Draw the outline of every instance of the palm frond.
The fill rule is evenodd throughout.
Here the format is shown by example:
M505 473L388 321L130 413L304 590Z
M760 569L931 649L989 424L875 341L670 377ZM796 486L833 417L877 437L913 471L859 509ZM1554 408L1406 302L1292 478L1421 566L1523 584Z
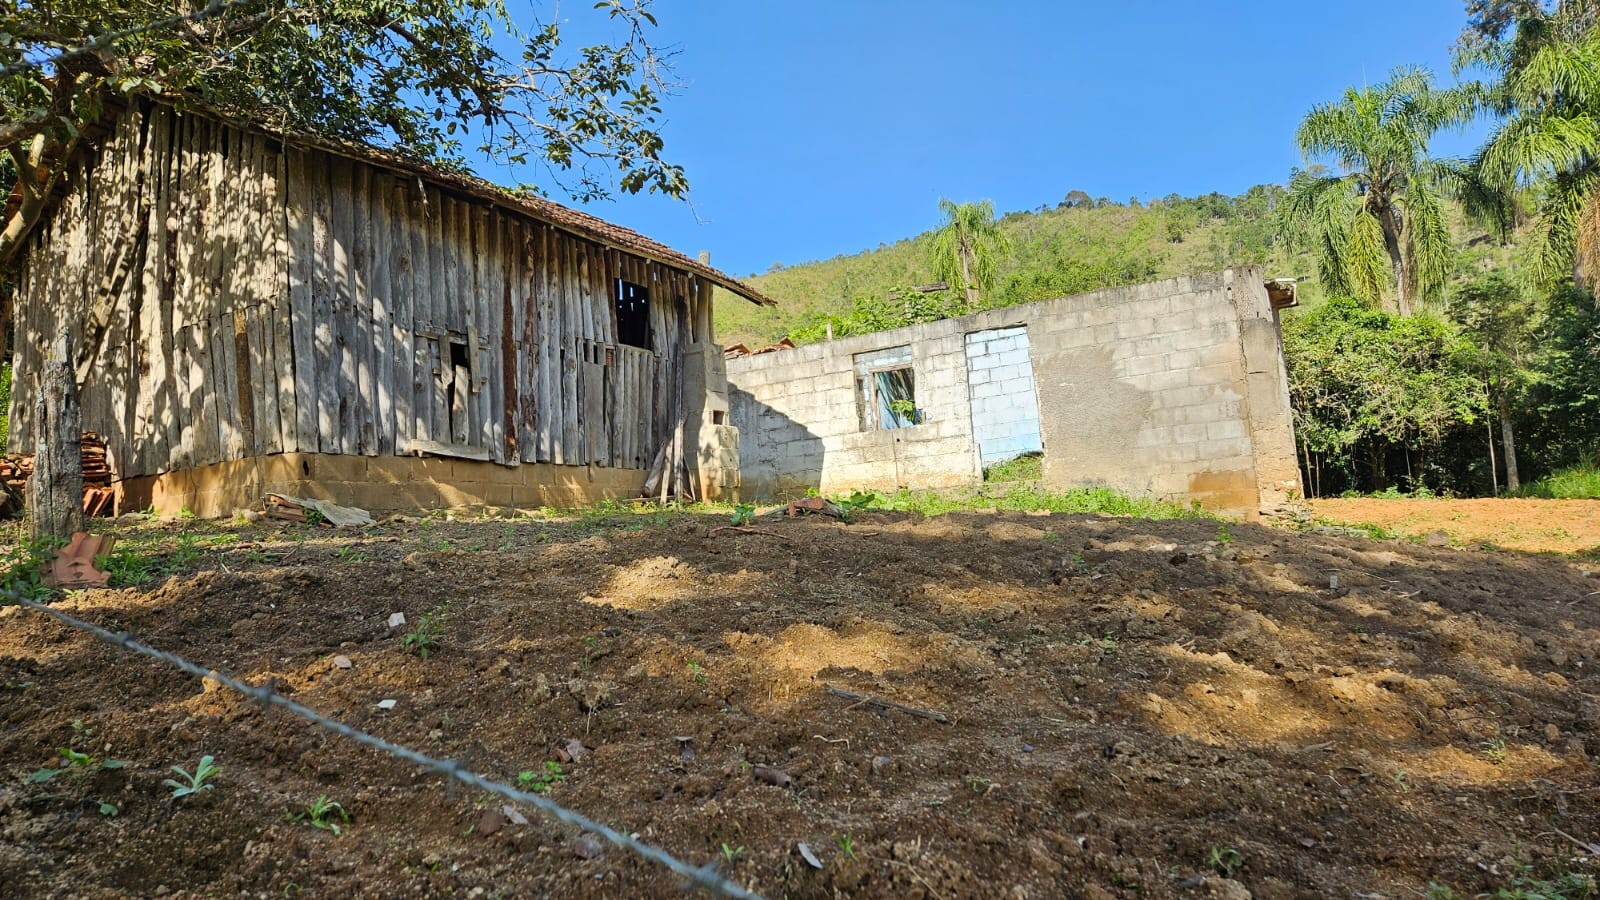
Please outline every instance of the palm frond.
M1404 240L1411 248L1411 263L1417 295L1412 301L1420 307L1441 299L1454 252L1442 198L1436 195L1430 185L1419 179L1411 184L1402 201L1405 212Z
M1374 306L1382 306L1387 286L1392 283L1392 271L1380 221L1371 211L1364 207L1358 207L1345 230L1340 257L1344 283L1353 297Z

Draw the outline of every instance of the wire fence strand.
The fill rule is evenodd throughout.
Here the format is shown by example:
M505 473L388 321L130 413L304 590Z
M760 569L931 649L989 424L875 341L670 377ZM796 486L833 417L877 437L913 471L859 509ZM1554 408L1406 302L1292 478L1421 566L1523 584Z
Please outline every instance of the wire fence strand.
M462 768L459 761L441 760L342 723L276 693L269 684L262 686L252 685L230 675L191 662L172 653L146 645L124 632L115 632L39 602L8 592L0 592L0 600L10 601L95 636L108 644L161 661L194 675L220 683L262 704L279 707L327 730L445 776L450 779L538 811L558 821L588 831L621 848L659 864L698 885L725 896L747 900L761 900L760 896L720 875L713 867L716 861L701 867L692 866L630 835L568 809L541 795L523 791Z

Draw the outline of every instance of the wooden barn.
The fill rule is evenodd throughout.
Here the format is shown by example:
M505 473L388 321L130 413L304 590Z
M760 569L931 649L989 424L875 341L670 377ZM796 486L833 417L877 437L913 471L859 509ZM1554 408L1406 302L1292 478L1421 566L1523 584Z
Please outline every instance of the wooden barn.
M72 173L14 261L16 286L10 453L34 451L36 375L63 330L72 336L85 429L103 435L120 508L224 516L272 491L376 509L565 505L650 492L705 498L729 496L738 486L738 434L729 424L723 356L712 335L713 284L758 304L772 303L749 286L636 233L538 197L523 196L369 147L283 134L223 116L141 99L118 112L79 152Z

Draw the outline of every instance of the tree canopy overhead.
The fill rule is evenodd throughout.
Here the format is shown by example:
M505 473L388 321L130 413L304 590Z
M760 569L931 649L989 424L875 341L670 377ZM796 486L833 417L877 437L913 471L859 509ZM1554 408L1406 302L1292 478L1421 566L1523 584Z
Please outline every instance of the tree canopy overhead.
M39 171L40 162L63 155L46 149L72 146L84 126L97 120L106 95L154 94L221 107L277 128L392 147L444 166L461 165L470 150L527 174L518 188L545 193L550 186L581 200L649 190L680 197L688 188L683 170L663 157L660 98L672 87L663 55L648 39L655 22L648 0L604 0L585 12L606 38L587 46L570 47L554 4L507 4L501 0L139 0L111 4L99 0L21 0L0 10L0 144L28 174L23 188L47 191L57 173Z

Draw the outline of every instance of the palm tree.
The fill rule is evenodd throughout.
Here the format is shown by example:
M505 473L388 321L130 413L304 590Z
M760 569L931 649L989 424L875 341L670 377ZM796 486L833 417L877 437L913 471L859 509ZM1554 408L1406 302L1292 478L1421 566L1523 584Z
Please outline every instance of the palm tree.
M1496 26L1469 37L1457 59L1458 68L1481 64L1497 74L1497 81L1483 90L1482 106L1503 117L1503 124L1492 134L1474 162L1483 180L1507 192L1531 186L1538 201L1535 247L1538 271L1547 283L1570 271L1580 288L1600 277L1600 4L1593 0L1563 0L1550 9L1537 3L1501 18Z
M931 263L936 277L953 286L960 285L969 306L977 306L980 291L991 291L997 278L1000 259L1012 250L1009 237L1000 230L994 216L993 202L989 200L972 203L957 204L948 199L941 199L939 205L946 221L935 234L931 250Z
M1474 211L1489 205L1467 166L1457 161L1432 158L1427 149L1432 136L1442 129L1463 124L1473 116L1474 105L1468 92L1436 88L1426 69L1398 69L1383 84L1347 89L1341 101L1315 106L1304 119L1297 133L1297 143L1309 162L1328 158L1340 167L1334 174L1316 165L1295 174L1283 206L1284 223L1291 236L1315 248L1321 277L1330 293L1342 293L1407 315L1442 294L1452 249L1445 210L1448 199L1467 200Z

